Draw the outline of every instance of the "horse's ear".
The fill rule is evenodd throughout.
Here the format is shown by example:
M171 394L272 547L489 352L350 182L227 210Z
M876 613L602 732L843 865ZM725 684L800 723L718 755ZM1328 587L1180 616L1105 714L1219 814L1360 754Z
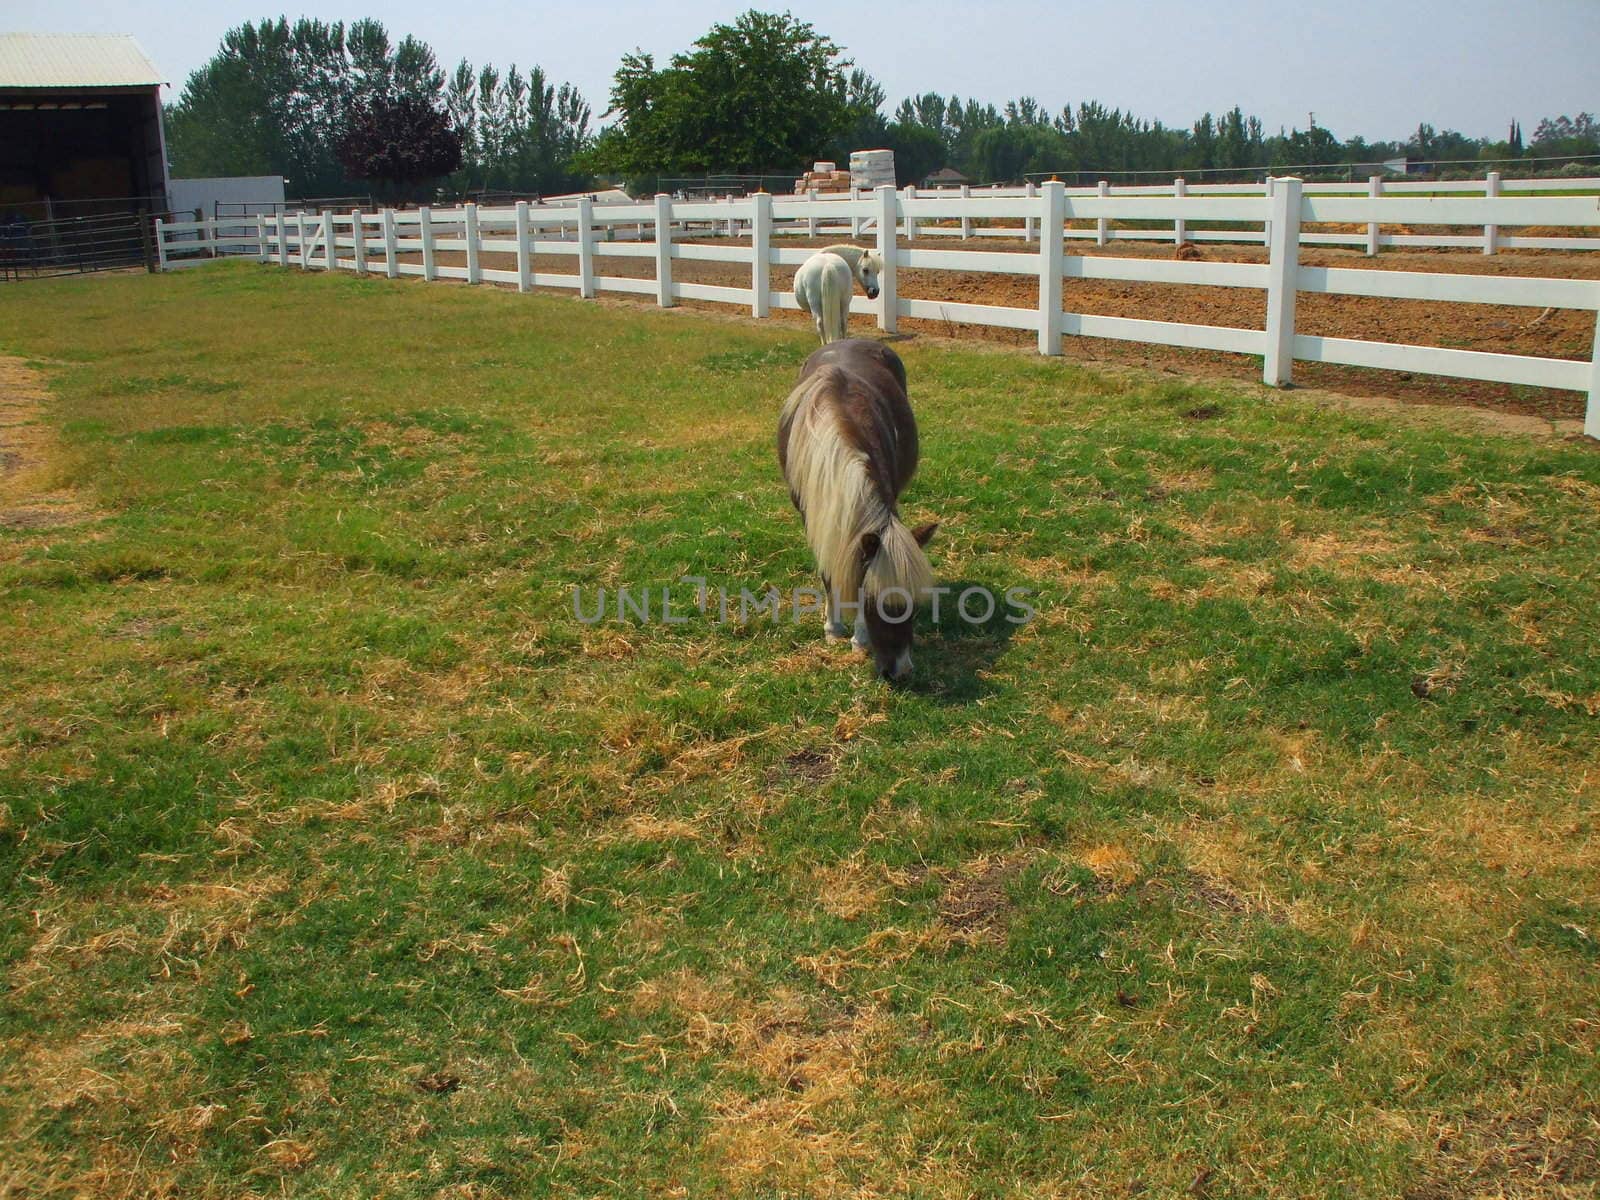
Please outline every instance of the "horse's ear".
M861 536L859 547L861 561L864 566L870 565L877 555L881 547L881 539L879 534L874 532L867 532Z
M939 527L939 522L935 521L923 524L912 530L912 535L919 547L925 547L933 537Z

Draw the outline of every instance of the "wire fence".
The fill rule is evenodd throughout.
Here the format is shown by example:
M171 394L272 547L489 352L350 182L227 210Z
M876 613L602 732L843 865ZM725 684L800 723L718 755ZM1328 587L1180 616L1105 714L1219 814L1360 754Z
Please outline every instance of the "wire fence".
M1023 179L1035 182L1058 180L1071 186L1092 185L1100 180L1141 180L1153 183L1183 178L1191 182L1264 181L1267 177L1291 174L1308 180L1358 182L1376 176L1396 175L1420 180L1469 178L1493 171L1510 178L1545 177L1565 170L1590 176L1600 170L1600 155L1569 155L1545 157L1450 159L1394 159L1382 161L1298 164L1148 169L1084 169L1065 167L1060 169L1026 172Z
M155 237L156 223L187 215L168 212L144 212L75 217L46 221L10 217L0 224L0 280L35 279L138 267L154 272L158 265Z
M694 176L662 176L657 178L655 192L677 196L686 200L750 195L758 192L790 193L803 172L791 170L756 174L712 173Z

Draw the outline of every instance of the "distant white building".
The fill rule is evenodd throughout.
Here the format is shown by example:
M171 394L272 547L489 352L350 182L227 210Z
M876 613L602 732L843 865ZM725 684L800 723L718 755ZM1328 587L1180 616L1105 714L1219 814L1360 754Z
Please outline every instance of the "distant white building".
M84 215L107 211L160 211L167 208L167 175L160 89L165 81L131 35L11 34L0 34L0 214L17 210L35 219Z

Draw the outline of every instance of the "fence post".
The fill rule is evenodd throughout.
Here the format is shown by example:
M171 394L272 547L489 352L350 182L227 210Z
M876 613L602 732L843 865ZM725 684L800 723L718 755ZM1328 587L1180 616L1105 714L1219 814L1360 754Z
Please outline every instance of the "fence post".
M808 218L807 237L814 238L818 236L818 221L815 209L811 208ZM818 199L819 192L814 187L808 190L808 201L814 204Z
M877 228L877 247L883 263L879 283L879 329L892 334L897 331L898 311L896 277L896 252L898 227L897 206L897 194L893 185L885 184L876 189L878 205Z
M1483 255L1494 255L1498 252L1499 228L1498 224L1486 224L1484 230ZM1486 199L1493 199L1501 196L1501 175L1497 172L1489 172L1486 177L1485 186Z
M478 209L476 204L469 203L465 206L464 229L466 245L466 261L467 281L469 285L478 284L482 282L480 255L480 233Z
M658 192L655 197L655 263L658 305L662 307L674 307L671 250L672 245L671 194Z
M1584 429L1585 436L1600 440L1600 311L1596 313L1596 326L1592 351L1588 394L1585 414Z
M527 201L518 201L515 206L515 223L516 259L519 293L531 292L532 284L529 209Z
M391 279L397 278L399 274L397 235L397 230L394 209L387 207L382 210L382 228L384 247L386 276Z
M149 223L145 221L143 214L139 214L135 217L139 233L141 246L141 255L148 273L156 273L158 269L152 229Z
M1109 239L1109 219L1103 216L1097 219L1096 230L1096 245L1100 247L1107 246ZM1098 197L1104 198L1109 196L1109 182L1105 180L1099 180L1097 188Z
M908 209L905 215L905 235L908 243L914 240L917 234L916 221ZM904 196L907 200L916 198L916 187L909 184L904 188Z
M158 267L162 272L168 269L168 262L165 235L165 222L158 218L155 222L154 227L155 247L157 255Z
M1366 256L1375 257L1379 254L1380 244L1380 223L1376 221L1368 222ZM1370 176L1369 181L1369 197L1375 199L1380 198L1383 192L1383 180L1381 176Z
M1034 237L1034 222L1032 216L1024 216L1024 242L1031 242ZM1037 185L1030 179L1025 185L1025 194L1028 199L1034 199L1038 193Z
M753 195L752 248L752 316L763 319L770 314L770 276L772 223L773 217L772 196L764 191Z
M1182 245L1187 239L1186 221L1179 210L1181 215L1176 216L1174 222L1174 244ZM1186 180L1178 177L1174 182L1174 197L1181 201L1187 194Z
M1062 302L1064 262L1064 229L1065 187L1063 183L1053 180L1043 185L1041 210L1039 267L1040 273L1039 304L1040 308L1039 351L1042 355L1060 356L1063 325Z
M851 240L860 239L861 233L862 219L859 214L853 214L851 218ZM866 198L867 192L863 189L856 189L853 185L850 194L852 201Z
M420 206L418 211L423 263L423 277L425 281L434 281L437 276L437 268L432 215L430 206Z
M300 261L301 270L309 270L309 250L306 226L305 214L303 210L296 214L297 222L298 245Z
M579 270L579 293L581 298L594 298L597 292L592 217L592 200L587 196L581 196L577 203L577 227Z
M270 250L268 234L268 223L264 214L258 214L256 219L258 240L258 261L263 264L270 262Z
M337 261L332 210L324 209L322 215L322 226L325 248L326 269L331 272L337 269Z
M286 215L281 209L276 212L276 226L278 261L280 266L286 268L288 264L288 240Z
M1268 204L1270 223L1265 352L1263 378L1268 385L1283 387L1291 384L1296 309L1302 181L1292 176L1276 180Z
M353 239L353 255L355 272L360 276L365 276L368 272L366 239L362 213L357 209L351 212L351 223Z
M972 232L972 219L963 205L963 214L961 218L961 237L963 241L971 240ZM964 184L959 187L962 201L970 200L971 194L971 188L969 184Z
M1270 215L1272 211L1272 205L1271 200L1275 193L1276 178L1269 175L1265 181L1265 195L1267 202L1268 219L1264 222L1263 243L1264 247L1270 247L1272 243L1272 224Z

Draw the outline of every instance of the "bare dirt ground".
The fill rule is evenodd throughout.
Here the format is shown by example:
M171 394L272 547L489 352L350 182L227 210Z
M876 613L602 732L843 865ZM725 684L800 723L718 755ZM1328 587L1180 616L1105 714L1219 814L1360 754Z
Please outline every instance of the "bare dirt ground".
M1414 301L1302 293L1298 300L1297 331L1307 334L1579 360L1590 358L1597 322L1587 311ZM1474 406L1549 420L1582 419L1585 400L1581 393L1303 362L1294 365L1296 385L1358 397L1392 397L1416 404ZM1259 290L1071 279L1064 285L1064 308L1070 312L1257 329L1265 323L1265 294ZM1472 274L1600 279L1600 254L1518 250L1491 256L1464 250L1396 250L1370 259L1357 250L1305 247L1300 254L1303 265ZM1259 360L1249 356L1086 338L1066 338L1064 354L1081 361L1135 364L1170 372L1239 379L1259 378ZM901 297L1028 308L1037 307L1038 285L1033 277L902 269L897 278ZM904 332L955 336L1019 345L1035 344L1033 332L902 318ZM744 264L674 260L677 281L749 288L750 268ZM909 243L918 249L968 249L1034 254L1037 247L1008 239L934 237ZM1172 244L1119 242L1103 248L1070 245L1069 252L1111 257L1174 258ZM598 274L634 278L654 278L651 258L600 255ZM1266 262L1264 247L1206 244L1197 253L1206 261ZM535 256L535 272L575 273L574 256ZM790 290L795 268L775 267L771 276L774 289ZM513 255L485 254L484 268L515 270ZM785 247L820 245L840 239L780 239ZM683 306L730 313L728 305L684 301ZM462 265L461 253L440 253L441 265ZM774 318L807 321L803 314L774 311ZM627 295L626 301L653 304L651 297ZM852 323L869 329L870 318L854 317ZM705 244L730 245L727 238Z

